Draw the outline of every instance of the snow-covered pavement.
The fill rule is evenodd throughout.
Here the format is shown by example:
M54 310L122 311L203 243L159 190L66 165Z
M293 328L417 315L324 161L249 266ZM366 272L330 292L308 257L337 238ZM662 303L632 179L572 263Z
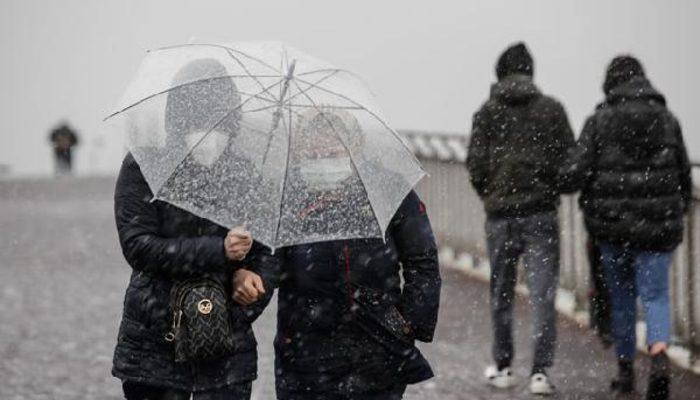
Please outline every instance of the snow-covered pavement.
M112 215L113 179L67 179L60 181L0 182L0 399L121 399L119 382L110 376L111 358L121 311L121 303L129 272L119 250ZM405 398L414 400L501 399L528 398L525 382L511 392L495 393L483 385L482 371L490 355L490 321L488 315L488 288L483 283L469 279L456 271L444 270L443 304L435 343L420 346L434 366L437 378L409 389ZM556 368L550 372L564 399L609 399L608 382L615 370L614 360L610 351L603 350L593 334L562 319ZM260 350L259 377L254 386L254 399L275 399L271 342L275 331L274 307L270 307L255 325ZM529 371L529 314L526 301L520 301L515 309L518 316L516 372L524 377ZM700 399L700 377L684 371L675 370L673 399ZM648 360L642 359L642 370L638 376L638 390L643 393Z

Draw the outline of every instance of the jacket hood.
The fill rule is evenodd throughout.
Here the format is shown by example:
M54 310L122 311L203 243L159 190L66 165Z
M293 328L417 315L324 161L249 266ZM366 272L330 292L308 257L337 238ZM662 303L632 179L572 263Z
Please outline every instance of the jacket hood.
M645 73L640 61L634 57L627 55L619 56L614 58L607 67L605 80L603 84L603 90L606 95L612 90L618 86L627 82L636 77L645 77Z
M492 85L491 90L491 98L500 102L507 104L521 104L528 103L542 94L532 80L530 76L518 74L508 76Z
M638 76L618 85L609 91L606 97L606 103L610 105L632 100L641 100L654 101L666 106L665 97L652 86L648 79Z
M534 70L534 61L525 44L521 42L519 42L506 49L499 58L496 65L496 75L499 81L510 75L515 74L519 74L533 76Z
M182 67L173 78L172 85L173 89L168 93L165 114L165 128L167 135L167 140L173 145L184 145L184 136L195 131L207 131L216 125L218 129L229 134L231 139L237 134L240 115L236 108L240 103L240 95L226 68L216 59L198 59L190 62Z

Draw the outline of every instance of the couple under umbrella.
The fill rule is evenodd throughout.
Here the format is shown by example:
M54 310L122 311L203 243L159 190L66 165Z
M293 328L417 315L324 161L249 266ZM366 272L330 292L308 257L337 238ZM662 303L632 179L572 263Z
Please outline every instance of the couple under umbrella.
M111 119L127 133L129 151L123 163L115 191L115 218L124 256L133 270L125 296L123 316L114 357L113 375L121 379L126 399L230 399L249 399L256 372L257 351L251 324L263 311L275 289L279 289L275 359L276 390L278 399L401 399L406 386L432 377L432 370L413 342L431 341L437 318L440 284L436 245L424 206L412 189L425 173L397 134L387 125L366 86L353 74L278 43L180 45L149 52Z

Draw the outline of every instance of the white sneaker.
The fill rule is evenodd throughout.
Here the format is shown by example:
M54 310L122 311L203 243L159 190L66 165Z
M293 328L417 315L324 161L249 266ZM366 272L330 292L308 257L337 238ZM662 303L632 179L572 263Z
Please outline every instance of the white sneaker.
M529 389L532 394L541 395L550 395L555 393L556 389L554 385L550 381L547 375L542 373L536 373L531 376L530 381Z
M505 389L510 388L516 385L516 379L512 372L510 368L505 368L500 370L495 366L490 366L486 368L486 369L484 374L487 380L487 383L492 386L501 389Z

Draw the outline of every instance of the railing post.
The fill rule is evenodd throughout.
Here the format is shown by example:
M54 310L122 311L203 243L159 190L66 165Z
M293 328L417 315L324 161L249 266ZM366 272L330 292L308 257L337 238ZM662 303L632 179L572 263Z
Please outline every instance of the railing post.
M696 291L695 284L695 270L696 265L695 254L696 249L695 232L696 204L697 200L693 199L690 203L688 212L687 229L687 238L688 242L687 247L687 263L686 298L687 302L686 306L688 311L689 341L690 365L693 366L698 359L698 349L695 312Z

